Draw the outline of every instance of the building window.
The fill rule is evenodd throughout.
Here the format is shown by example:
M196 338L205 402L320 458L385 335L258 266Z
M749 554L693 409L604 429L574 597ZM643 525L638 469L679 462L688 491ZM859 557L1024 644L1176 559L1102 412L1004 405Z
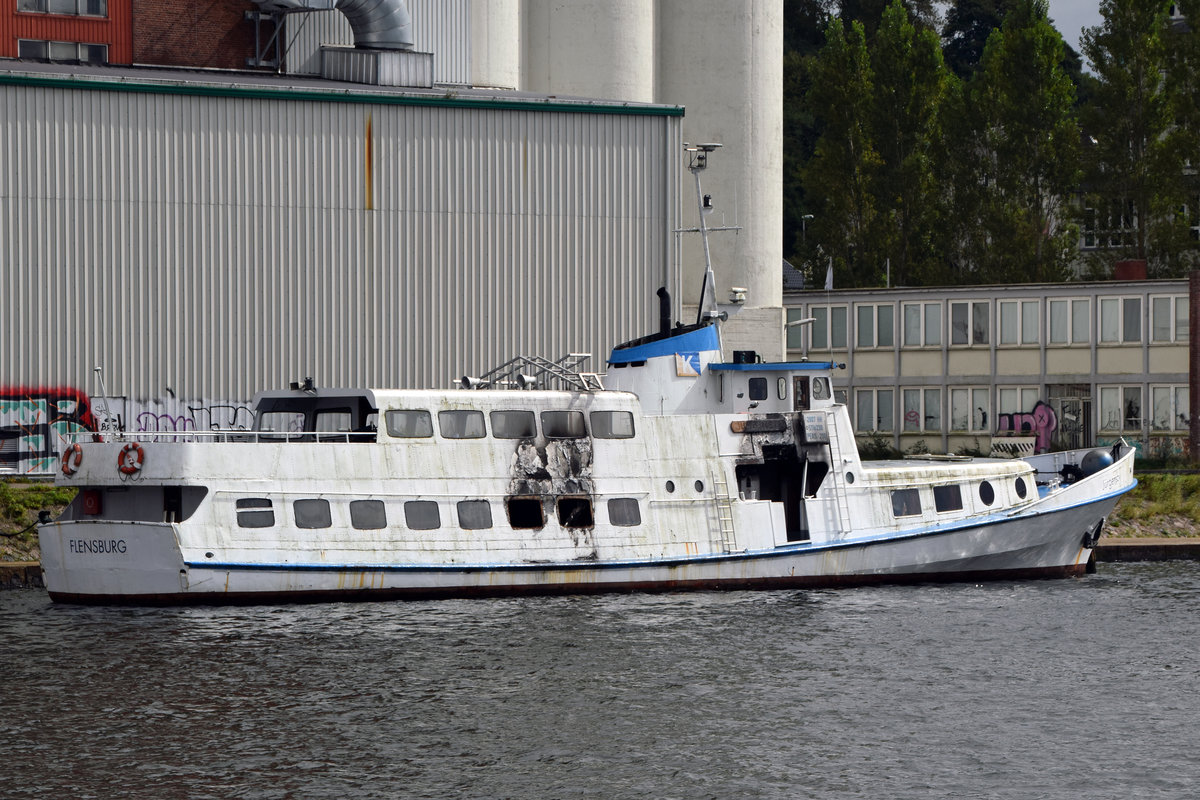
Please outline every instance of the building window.
M1190 412L1188 387L1184 385L1152 386L1150 390L1152 407L1151 430L1156 431L1181 431L1190 429Z
M987 301L977 301L975 302L951 302L950 307L950 344L960 346L985 345L989 343L990 324L989 319L989 305Z
M902 393L903 403L903 432L941 431L941 389L904 389Z
M813 319L811 334L812 350L842 350L847 349L847 306L815 306L810 308L810 314Z
M894 431L894 389L859 389L855 391L856 415L856 429L860 432L885 432L889 433Z
M1105 203L1098 203L1093 207L1085 207L1082 247L1086 249L1116 247L1128 247L1133 245L1136 217L1132 201L1118 199Z
M951 415L950 430L955 432L984 433L989 432L990 389L983 387L970 387L968 388L953 388L949 390L950 395Z
M1189 342L1189 321L1188 298L1184 296L1166 297L1151 297L1151 342Z
M18 40L18 58L23 60L77 64L96 64L100 65L108 63L108 45L70 42L31 40Z
M788 308L786 311L786 325L785 329L786 339L786 348L789 350L803 350L803 338L805 325L798 324L805 318L803 314L803 309L797 308Z
M908 303L903 305L903 346L908 347L935 347L941 345L941 303Z
M1100 408L1099 432L1114 433L1123 431L1140 432L1142 421L1142 390L1140 386L1101 386L1099 390Z
M1141 298L1135 297L1121 298L1108 297L1100 299L1100 329L1099 342L1107 344L1120 344L1137 343L1142 341Z
M890 304L878 305L856 305L856 348L889 348L894 346L894 306Z
M998 414L1017 414L1032 411L1040 398L1040 390L1035 387L1003 387L998 390Z
M1090 343L1090 301L1086 299L1056 299L1048 301L1049 333L1048 342L1053 345L1084 344Z
M107 16L107 0L17 0L17 10L23 12L44 13L64 15L93 16Z
M999 301L1000 334L998 344L1003 345L1030 345L1039 343L1039 304L1037 300L1014 301Z

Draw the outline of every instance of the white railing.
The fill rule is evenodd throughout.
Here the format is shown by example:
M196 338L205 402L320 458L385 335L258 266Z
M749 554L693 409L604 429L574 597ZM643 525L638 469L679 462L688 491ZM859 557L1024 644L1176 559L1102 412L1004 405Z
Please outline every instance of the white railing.
M235 429L231 430L138 431L101 432L83 431L66 434L64 437L68 443L93 441L98 435L102 441L123 442L133 441L143 443L168 442L247 443L350 443L376 442L378 437L375 431L350 432L346 431L304 431L292 432L260 431Z

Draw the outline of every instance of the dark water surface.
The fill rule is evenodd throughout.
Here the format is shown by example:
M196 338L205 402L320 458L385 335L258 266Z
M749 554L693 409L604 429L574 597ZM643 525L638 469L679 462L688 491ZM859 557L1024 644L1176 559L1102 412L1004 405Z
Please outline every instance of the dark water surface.
M93 798L739 798L1190 798L1200 796L1200 564L1109 564L1088 578L1041 582L797 591L223 608L134 609L55 606L38 590L0 593L0 797Z

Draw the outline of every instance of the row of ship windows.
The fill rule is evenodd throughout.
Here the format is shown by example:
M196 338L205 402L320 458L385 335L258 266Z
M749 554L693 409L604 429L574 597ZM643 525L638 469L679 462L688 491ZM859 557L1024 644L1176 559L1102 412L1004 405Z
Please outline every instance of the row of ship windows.
M541 529L547 522L544 504L541 497L513 496L505 499L504 504L509 526L514 529ZM292 500L291 506L295 527L305 529L333 528L332 510L328 500L321 498ZM559 525L565 528L590 528L595 524L592 502L589 497L561 496L556 498L554 505ZM271 498L241 498L236 501L237 525L243 528L270 528L276 525L276 508ZM351 527L360 530L380 530L388 527L387 508L382 500L363 499L349 501L348 508ZM433 530L443 526L441 504L431 500L409 500L402 504L405 527L414 530ZM466 499L453 504L459 527L467 531L493 528L492 502L481 499ZM641 524L640 507L637 498L609 498L606 503L610 523L617 526L636 526Z
M625 439L635 437L633 413L628 411L594 410L586 418L582 411L565 411L544 411L540 413L541 428L545 437L551 439L585 438L590 434L599 439ZM449 410L437 412L438 431L444 439L470 439L485 438L487 434L484 412L477 410ZM434 434L433 416L428 410L418 409L387 410L384 415L387 432L393 438L432 438ZM500 439L527 439L537 437L537 416L532 410L498 410L488 413L492 437ZM261 414L259 429L265 432L287 432L288 438L304 428L304 416L302 412L278 411ZM323 430L347 430L352 415L348 409L318 411L318 427Z
M1091 298L995 301L998 319L994 321L992 300L949 302L949 319L941 302L902 303L899 321L894 303L868 303L787 309L789 323L806 315L813 320L808 340L811 350L848 349L852 340L855 349L894 348L898 335L903 347L978 346L989 345L995 335L1000 346L1036 346L1045 338L1046 344L1063 346L1090 343L1093 337L1099 344L1139 344L1146 334L1153 343L1187 342L1189 334L1189 309L1187 296L1158 296L1149 298L1149 314L1145 313L1143 297L1097 297L1098 314L1093 318ZM803 349L805 335L801 326L788 329L788 349Z
M894 517L919 516L922 512L919 489L914 488L892 490L891 498ZM938 513L945 513L963 510L963 503L960 485L933 486L933 495L935 508ZM996 500L995 489L989 481L983 480L978 487L979 500L986 506L991 506ZM1028 487L1023 477L1016 477L1014 487L1018 498L1025 499L1028 493Z

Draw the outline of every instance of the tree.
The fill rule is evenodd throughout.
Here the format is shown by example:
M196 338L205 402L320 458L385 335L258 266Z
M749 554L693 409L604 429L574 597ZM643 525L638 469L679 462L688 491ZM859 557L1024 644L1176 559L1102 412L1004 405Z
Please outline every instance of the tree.
M1079 131L1074 106L1074 87L1063 67L1063 42L1048 20L1046 0L1019 0L999 30L992 33L986 44L980 67L957 99L959 125L955 133L956 189L968 215L959 216L960 268L966 267L975 282L1050 281L1063 278L1076 252L1078 235L1067 206L1079 180Z
M820 243L833 261L837 285L870 285L882 277L882 261L869 234L876 217L876 203L871 191L871 182L880 160L871 138L872 75L867 52L865 31L862 23L854 22L847 28L836 17L826 26L826 43L812 63L812 85L805 98L822 128L812 158L801 171L807 195L815 209L815 218L809 228L809 238Z
M992 32L999 29L1008 13L1016 4L1018 0L956 0L948 9L942 35L944 42L943 54L946 65L960 78L969 78L978 68L987 41Z
M901 0L895 0L885 11L872 48L871 63L875 78L872 108L872 135L880 161L873 176L872 191L880 212L875 222L875 240L890 263L892 279L897 284L938 281L942 262L935 243L942 220L943 195L934 175L933 163L941 131L940 110L951 81L943 61L937 33L916 27Z
M1159 0L1104 0L1101 5L1103 24L1085 30L1081 44L1099 79L1084 119L1090 142L1087 164L1088 203L1083 224L1108 247L1109 257L1153 260L1151 270L1158 276L1180 271L1180 253L1186 246L1188 229L1185 175L1189 105L1178 89L1186 85L1187 62L1172 63L1166 3Z

